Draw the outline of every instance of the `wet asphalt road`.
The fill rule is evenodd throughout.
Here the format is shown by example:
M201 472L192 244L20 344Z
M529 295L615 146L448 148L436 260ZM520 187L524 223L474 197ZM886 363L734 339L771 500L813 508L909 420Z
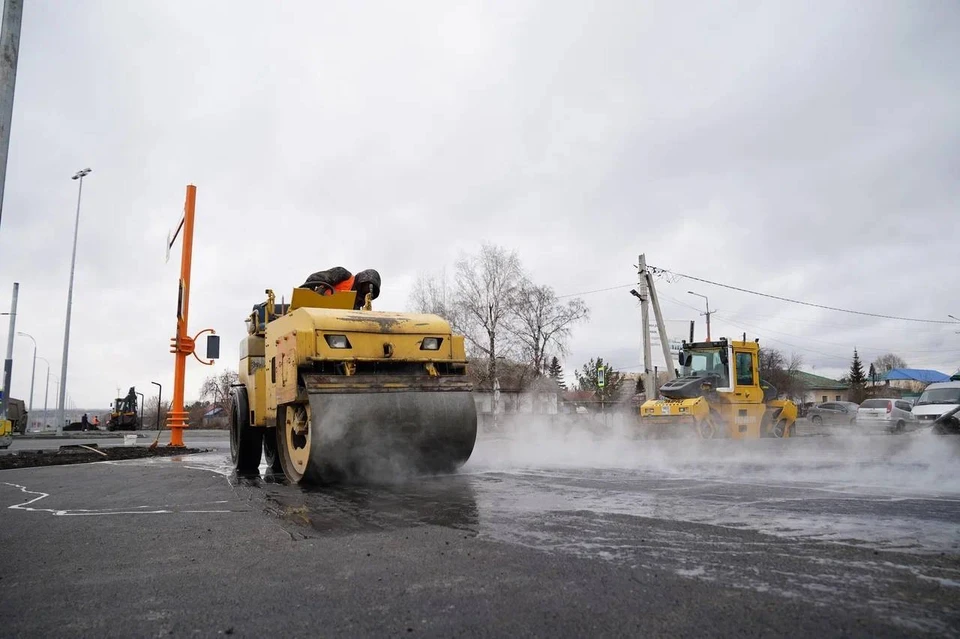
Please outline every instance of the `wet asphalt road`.
M458 475L371 486L304 491L271 477L237 478L229 473L224 435L196 433L188 445L215 449L210 453L182 458L0 471L1 625L3 636L157 636L161 635L424 636L956 636L960 623L960 450L955 439L927 435L805 438L751 442L655 442L540 432L481 440L471 461Z

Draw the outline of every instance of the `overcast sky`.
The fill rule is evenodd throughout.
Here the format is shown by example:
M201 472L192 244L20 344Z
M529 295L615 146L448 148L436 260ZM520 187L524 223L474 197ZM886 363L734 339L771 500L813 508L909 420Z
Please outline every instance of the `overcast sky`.
M16 330L30 333L59 376L77 186L70 178L79 168L94 169L84 182L67 389L77 406L103 407L131 385L152 396L155 380L171 393L179 250L164 264L164 241L180 215L187 183L198 186L191 329L214 327L224 340L217 368L188 365L187 396L195 399L204 376L224 367L235 368L246 315L268 287L286 295L311 272L332 266L380 270L384 287L377 309L405 309L417 273L438 270L487 241L518 251L532 278L564 294L635 283L638 253L655 266L732 285L867 312L943 320L960 313L958 266L960 183L960 6L952 2L695 3L691 2L322 2L26 0L0 239L0 306L7 311L13 282L21 283ZM741 334L803 357L808 371L841 376L856 346L866 362L890 349L912 365L953 373L960 364L960 326L882 320L808 308L680 279L658 283L672 337L684 336L691 318L704 337L703 300L686 291L709 295L715 336ZM627 287L583 296L593 315L571 338L568 373L596 355L631 373L640 369L639 305ZM32 342L16 338L12 394L28 399ZM38 362L34 409L42 408L46 365Z

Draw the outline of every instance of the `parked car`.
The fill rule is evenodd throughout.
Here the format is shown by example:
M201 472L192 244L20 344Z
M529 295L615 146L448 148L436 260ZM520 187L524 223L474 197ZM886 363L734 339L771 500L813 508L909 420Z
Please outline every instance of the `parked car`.
M921 425L931 423L939 417L960 405L960 380L947 382L933 383L927 386L914 405L912 412Z
M859 406L855 403L851 402L827 402L814 405L808 410L808 417L813 424L818 425L824 424L833 425L851 425L855 423Z
M897 433L901 433L907 430L914 430L917 426L917 419L912 413L912 404L907 400L892 398L871 398L861 403L857 413L856 421L858 426L878 428Z

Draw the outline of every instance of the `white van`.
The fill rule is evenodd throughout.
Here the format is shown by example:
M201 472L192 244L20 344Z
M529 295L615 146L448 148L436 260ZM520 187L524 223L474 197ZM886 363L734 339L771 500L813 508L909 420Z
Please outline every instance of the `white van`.
M914 404L912 413L919 421L921 425L928 424L937 419L940 415L953 409L960 405L960 381L951 381L929 384Z

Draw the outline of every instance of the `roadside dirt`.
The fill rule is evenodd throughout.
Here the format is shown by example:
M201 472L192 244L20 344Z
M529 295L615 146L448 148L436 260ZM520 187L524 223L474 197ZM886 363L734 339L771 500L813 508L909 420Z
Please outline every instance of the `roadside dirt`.
M64 446L57 450L31 451L22 451L0 456L0 470L45 466L90 463L95 462L139 459L155 457L165 457L207 452L206 449L190 448L177 448L162 446L152 449L146 446L114 446L102 448L95 444L90 444L83 447L76 445Z

